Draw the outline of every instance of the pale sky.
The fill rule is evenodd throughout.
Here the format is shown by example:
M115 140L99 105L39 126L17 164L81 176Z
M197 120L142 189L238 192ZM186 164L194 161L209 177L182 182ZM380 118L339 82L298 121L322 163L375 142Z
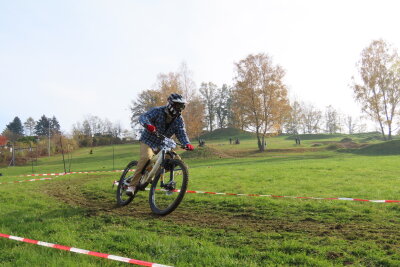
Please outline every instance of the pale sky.
M381 38L400 49L400 1L334 0L265 1L245 0L241 1L195 0L144 1L126 0L82 0L36 1L0 0L0 133L17 115L23 122L30 116L37 120L43 115L57 117L63 131L69 132L73 123L83 120L89 114L120 123L127 129L130 124L129 104L141 90L152 88L159 73L177 71L182 62L186 62L198 87L203 82L212 82L220 86L224 83L233 84L234 64L249 54L266 53L287 72L285 81L289 88L291 97L314 104L322 110L330 104L345 114L358 115L360 108L354 101L349 85L352 76L357 74L356 63L360 58L360 53L372 40Z

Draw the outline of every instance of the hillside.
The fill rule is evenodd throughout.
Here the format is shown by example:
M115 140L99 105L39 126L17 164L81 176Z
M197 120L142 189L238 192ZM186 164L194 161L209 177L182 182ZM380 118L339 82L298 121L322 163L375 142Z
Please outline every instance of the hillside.
M234 128L223 128L221 129L217 129L211 132L206 133L200 136L201 139L207 140L211 140L224 139L229 140L231 137L234 141L236 138L243 139L251 139L256 137L257 136L253 133L238 129Z
M353 151L351 152L353 153L361 155L372 155L376 156L381 155L400 155L400 140L391 140L393 141L389 141L370 145L361 148Z
M343 134L300 134L298 135L291 135L286 137L287 140L294 140L295 138L299 138L302 140L315 140L326 139L330 139L342 137L343 137L347 136Z

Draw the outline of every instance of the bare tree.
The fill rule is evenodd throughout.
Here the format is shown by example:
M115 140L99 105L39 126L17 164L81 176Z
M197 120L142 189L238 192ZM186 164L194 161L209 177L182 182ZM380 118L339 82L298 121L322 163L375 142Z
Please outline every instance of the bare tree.
M210 82L208 83L202 83L199 90L206 110L206 119L209 131L213 131L214 127L214 123L216 110L217 102L217 87L214 83Z
M104 119L106 120L103 120L101 133L103 134L101 135L107 135L114 136L114 126L112 122L108 119Z
M28 134L30 135L28 136L32 136L34 133L35 128L36 124L35 120L31 117L29 117L24 123L25 133Z
M114 123L112 127L112 136L115 138L119 138L122 134L123 130L122 127L121 122L118 121Z
M294 101L290 106L291 106L291 108L288 119L285 123L286 132L290 134L299 134L302 122L303 116L303 110L301 105L298 101Z
M189 102L193 101L191 100L196 97L196 85L193 79L193 75L192 71L188 69L187 64L184 62L182 62L179 70L180 80L180 84L183 96Z
M215 110L217 117L217 124L219 128L223 128L227 126L227 124L229 109L230 94L228 86L225 84L223 84L222 87L217 89L216 98L216 106Z
M354 134L356 132L357 124L356 120L350 115L347 115L345 119L345 124L348 134Z
M132 126L136 125L140 122L138 122L139 116L147 111L153 107L157 107L155 106L161 105L161 97L158 91L156 90L144 90L137 96L136 100L132 100L130 108L132 114L131 118L131 122Z
M359 70L359 74L361 78L361 82L357 82L353 76L352 78L353 82L352 87L356 100L362 105L362 111L378 123L384 140L392 139L392 131L393 123L399 114L398 110L400 102L400 60L396 50L392 48L389 44L382 40L374 40L369 46L362 51L361 55L361 59L358 63Z
M103 121L97 116L89 115L87 115L86 118L86 120L90 126L91 131L93 135L98 135L103 133L104 125Z
M335 109L330 105L326 107L325 116L325 131L330 134L334 134L335 133L340 132L341 128L340 120L340 116L336 109Z
M322 118L322 112L316 108L313 104L303 104L303 114L302 119L303 129L303 133L309 133L307 134L318 133L320 130L320 126Z

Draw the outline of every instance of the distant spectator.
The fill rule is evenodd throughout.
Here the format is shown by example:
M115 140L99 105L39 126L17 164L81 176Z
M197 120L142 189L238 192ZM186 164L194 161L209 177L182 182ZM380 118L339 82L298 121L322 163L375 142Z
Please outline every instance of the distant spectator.
M237 137L235 143L236 144L240 144L240 141Z
M229 141L231 145L232 143L232 138L229 138Z
M199 145L200 147L204 147L205 145L205 140L204 139L200 139L199 141Z
M300 144L300 138L298 137L295 138L296 145L299 144Z

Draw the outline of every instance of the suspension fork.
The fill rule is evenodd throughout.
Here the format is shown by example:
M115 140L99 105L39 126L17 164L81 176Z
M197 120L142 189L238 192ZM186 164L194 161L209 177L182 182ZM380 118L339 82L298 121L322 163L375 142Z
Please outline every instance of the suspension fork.
M165 150L162 150L161 153L162 153L161 157L162 155L161 168L161 174L160 172L161 178L161 187L164 187L165 185L164 181L165 167L164 168L165 160Z
M166 151L162 151L162 166L160 176L161 174L161 187L164 187L170 184L170 182L172 182L174 178L174 169L172 164L172 168L169 171L170 175L170 178L168 182L166 184L164 179L166 171L164 165L165 167L166 156L167 152ZM170 152L171 159L168 159L172 161L174 159L174 155L171 153Z

